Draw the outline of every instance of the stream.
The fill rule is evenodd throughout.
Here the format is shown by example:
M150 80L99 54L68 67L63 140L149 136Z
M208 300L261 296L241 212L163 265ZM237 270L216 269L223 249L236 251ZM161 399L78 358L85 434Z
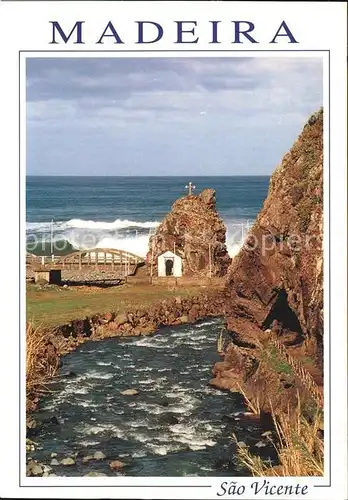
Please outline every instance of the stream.
M254 421L238 417L238 412L247 412L241 395L215 389L207 384L212 377L212 365L221 359L216 352L216 342L222 326L221 319L210 319L197 324L163 328L153 336L116 338L82 344L73 352L62 358L63 363L59 375L49 387L51 392L41 400L39 409L33 416L43 422L40 434L34 438L39 447L28 454L36 460L50 465L52 452L57 454L57 460L78 454L74 465L68 466L60 465L52 466L52 472L59 476L82 476L94 471L112 476L123 474L131 476L233 476L250 475L247 470L242 469L235 458L236 447L231 438L235 432L239 440L252 445L260 441L263 430ZM106 454L106 459L83 462L82 455L93 455L97 450ZM110 469L109 462L116 459L126 463L121 473ZM137 389L138 395L121 395L125 389Z

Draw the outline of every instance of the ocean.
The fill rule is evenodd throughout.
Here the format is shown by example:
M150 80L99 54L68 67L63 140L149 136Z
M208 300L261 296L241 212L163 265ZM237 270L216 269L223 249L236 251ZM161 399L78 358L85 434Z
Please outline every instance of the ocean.
M234 256L240 247L245 236L260 210L267 195L269 180L269 176L235 176L223 177L213 176L189 178L182 177L77 177L28 176L26 186L27 251L38 255L65 254L75 249L100 248L115 248L129 251L144 257L148 249L149 236L153 233L176 199L185 195L185 187L190 180L196 186L195 194L206 188L216 189L217 208L227 227L227 244L230 255Z

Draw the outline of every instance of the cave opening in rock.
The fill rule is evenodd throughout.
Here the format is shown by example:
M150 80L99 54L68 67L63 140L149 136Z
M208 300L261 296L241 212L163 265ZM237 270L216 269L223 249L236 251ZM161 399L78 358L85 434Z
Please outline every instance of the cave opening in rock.
M276 300L263 324L264 329L272 328L280 334L295 334L293 339L285 344L289 345L295 345L303 342L304 336L298 317L288 303L288 299L286 291L283 288L279 293Z

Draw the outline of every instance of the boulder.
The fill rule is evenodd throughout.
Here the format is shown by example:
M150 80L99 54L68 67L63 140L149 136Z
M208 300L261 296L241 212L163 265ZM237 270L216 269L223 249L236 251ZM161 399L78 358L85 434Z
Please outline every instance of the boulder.
M133 313L129 313L127 316L127 322L128 322L133 326L134 326L135 320L134 315Z
M117 314L114 320L114 323L118 326L124 325L124 324L128 322L128 319L127 314L123 313L119 313L121 314Z
M75 460L72 458L71 457L67 457L67 458L62 459L60 462L61 465L68 466L73 465L75 464Z
M92 477L107 476L107 474L99 472L93 471L92 471L88 472L88 473L83 476L85 477Z
M100 451L96 451L94 454L93 458L96 460L103 460L107 457L106 456L104 453Z
M272 431L268 430L270 431L266 431L260 435L263 437L265 437L270 438L272 435Z
M267 445L265 442L261 441L260 441L256 443L255 446L255 447L259 448L266 447Z
M216 192L212 189L205 189L200 194L185 196L177 200L173 205L169 213L158 227L154 235L149 239L149 250L145 260L148 267L148 273L150 273L151 265L156 275L157 269L157 257L168 251L173 251L182 258L182 272L184 276L206 277L210 276L224 276L227 272L231 259L228 254L226 243L226 226L216 210Z
M26 475L29 476L39 476L43 474L44 472L43 465L33 461L29 463L26 468Z
M39 432L42 426L42 422L33 418L30 415L28 418L27 416L26 426L26 430L27 438L30 438L37 435Z
M200 315L200 309L198 305L194 303L190 310L188 315L190 323L191 322L195 322Z
M137 395L138 393L139 392L135 389L129 388L131 389L127 389L121 392L122 395L133 396L133 395Z
M132 334L134 336L141 336L142 332L142 328L140 327L135 327L134 329L133 327Z
M189 322L189 317L188 315L184 315L178 318L181 323L184 324Z
M108 322L112 321L113 315L113 314L109 312L104 315L104 319L107 323Z
M110 462L109 467L114 470L119 470L123 469L126 464L123 462L119 460L114 460Z
M121 334L125 336L127 336L132 335L133 329L132 325L131 324L127 322L127 323L122 324L120 327L122 333Z

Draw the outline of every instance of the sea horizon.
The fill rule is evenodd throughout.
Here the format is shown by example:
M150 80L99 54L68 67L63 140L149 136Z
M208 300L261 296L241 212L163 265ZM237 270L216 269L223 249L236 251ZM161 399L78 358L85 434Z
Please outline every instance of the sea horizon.
M176 200L188 194L187 186L190 180L195 186L195 194L207 188L216 189L216 207L226 226L227 232L226 245L231 256L235 255L262 206L263 201L267 196L269 181L269 176L27 176L26 195L27 208L26 212L28 252L49 251L52 237L57 242L56 247L67 252L74 249L97 248L113 248L132 252L138 255L145 256L148 250L149 238L170 210Z
M224 174L194 175L54 175L30 174L26 174L26 177L61 177L76 178L80 177L87 178L102 178L106 177L132 178L136 178L140 177L145 178L195 178L226 177L271 177L272 174L249 174L245 175L239 174L232 174L234 175Z

